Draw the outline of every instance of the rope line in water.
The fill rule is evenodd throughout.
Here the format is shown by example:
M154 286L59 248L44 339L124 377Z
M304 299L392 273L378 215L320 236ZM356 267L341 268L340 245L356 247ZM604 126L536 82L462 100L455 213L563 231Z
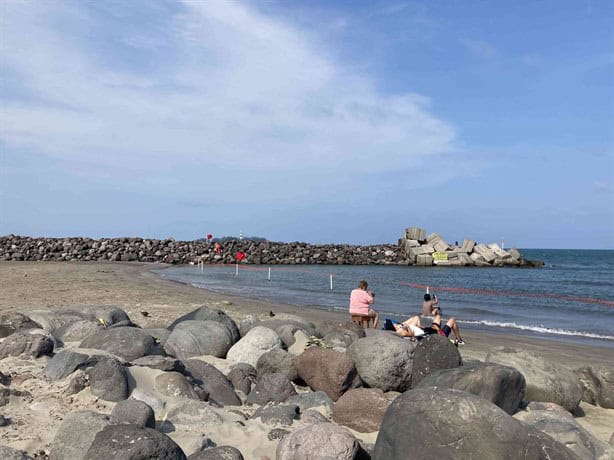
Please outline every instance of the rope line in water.
M456 287L436 286L429 286L431 290L452 292L464 294L470 294L494 296L517 297L542 298L546 298L586 303L592 303L610 306L614 306L614 301L610 301L596 298L571 296L559 294L515 291L484 289ZM398 281L399 284L408 286L419 289L426 289L427 285Z
M508 297L543 298L583 303L590 303L614 307L614 301L607 300L589 297L582 297L559 294L534 292L530 292L503 290L458 287L448 286L437 286L406 282L407 281L396 281L397 284L417 289L426 290L427 287L433 291L446 292L452 292L461 294ZM280 267L271 267L271 270L293 272L325 277L333 276L338 279L352 281L348 278L331 273L320 273L307 270L296 269ZM263 268L239 264L239 269L247 271L268 271L268 267ZM223 264L215 264L234 268L235 264ZM393 283L380 281L380 284L391 284Z

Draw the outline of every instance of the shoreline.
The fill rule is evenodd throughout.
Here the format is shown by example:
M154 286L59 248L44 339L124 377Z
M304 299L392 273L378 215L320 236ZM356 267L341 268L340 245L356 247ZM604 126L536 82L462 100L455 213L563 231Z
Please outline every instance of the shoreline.
M125 311L135 324L143 328L166 327L179 317L203 305L222 310L237 322L251 315L260 320L269 320L271 311L281 319L284 312L300 316L318 325L329 322L349 321L349 313L301 307L218 293L161 277L155 272L167 265L129 262L0 262L0 314L57 308L76 309L83 306L115 305ZM57 422L75 410L93 410L108 415L115 405L94 396L89 388L73 396L64 396L67 380L52 381L41 376L48 357L28 361L22 357L8 357L1 362L0 372L11 376L12 388L28 391L30 400L15 398L3 410L14 423L0 434L0 444L34 453L48 448L54 439L59 426ZM463 361L483 360L497 346L522 349L535 353L546 361L571 370L588 365L611 365L614 360L614 350L597 346L565 343L501 333L492 333L468 329L462 333L467 344L458 348ZM267 438L268 426L249 418L250 430L234 430L235 444L249 454L248 458L273 458L277 443ZM574 420L604 443L608 442L614 429L614 409L608 409L581 402L574 415ZM206 433L213 439L226 439L235 416L232 411L224 412L222 425ZM197 449L189 432L169 434L191 452ZM365 443L374 444L378 432L352 433ZM226 361L210 356L201 358L225 372ZM147 378L140 385L150 385L160 370L140 370ZM243 410L252 411L254 407L244 406Z
M346 312L313 307L301 307L234 295L224 294L182 282L163 278L154 272L171 266L166 264L135 262L0 262L0 286L11 286L11 290L0 288L0 312L55 307L73 307L81 305L106 304L115 304L126 310L130 317L142 327L165 327L178 315L186 313L203 304L210 303L239 319L248 315L268 317L270 311L298 314L312 321L321 322L350 320ZM552 337L543 337L514 333L487 331L467 327L462 331L467 344L460 349L464 359L483 359L492 347L499 346L528 349L571 369L590 364L609 364L614 361L614 348L592 344L570 342ZM142 317L141 310L146 310L150 316Z

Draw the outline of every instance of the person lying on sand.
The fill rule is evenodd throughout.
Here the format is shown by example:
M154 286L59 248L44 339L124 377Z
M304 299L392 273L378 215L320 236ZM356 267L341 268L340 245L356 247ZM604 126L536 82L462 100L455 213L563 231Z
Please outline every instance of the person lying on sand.
M456 340L455 341L456 344L464 345L465 343L460 334L459 328L457 322L455 318L450 318L445 325L442 326L442 318L440 310L436 307L433 311L434 317L432 325L432 328L438 331L442 335L448 337L452 331L453 332Z
M395 333L403 337L419 337L431 333L438 333L434 329L430 330L423 328L420 322L420 316L414 316L403 322L399 323L388 320L386 321L385 328L389 330L394 330Z

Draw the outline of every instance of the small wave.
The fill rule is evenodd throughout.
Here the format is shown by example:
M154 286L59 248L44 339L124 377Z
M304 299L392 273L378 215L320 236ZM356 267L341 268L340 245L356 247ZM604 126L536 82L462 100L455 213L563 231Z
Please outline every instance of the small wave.
M598 339L610 340L614 341L614 336L603 335L594 333L577 331L573 331L562 329L554 329L541 326L536 326L524 325L511 322L500 322L484 320L479 321L471 320L463 320L459 323L481 325L493 327L509 328L554 335L574 336Z

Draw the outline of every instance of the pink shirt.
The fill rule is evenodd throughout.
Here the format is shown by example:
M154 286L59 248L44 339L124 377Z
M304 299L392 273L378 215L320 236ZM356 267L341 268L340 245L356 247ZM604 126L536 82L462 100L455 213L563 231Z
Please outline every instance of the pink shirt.
M370 303L372 303L373 299L371 295L367 292L358 288L351 291L350 301L349 308L350 313L368 315L370 307Z

